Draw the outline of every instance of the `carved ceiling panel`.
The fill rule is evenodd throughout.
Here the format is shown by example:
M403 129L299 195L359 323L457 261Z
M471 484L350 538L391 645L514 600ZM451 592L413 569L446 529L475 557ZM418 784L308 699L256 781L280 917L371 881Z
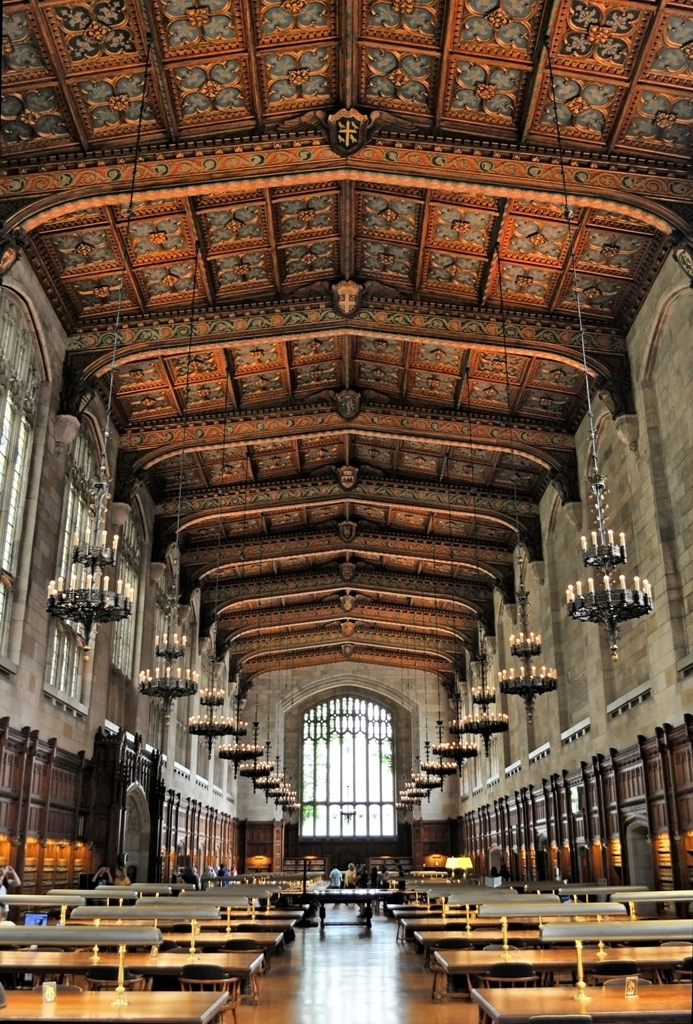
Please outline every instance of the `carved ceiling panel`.
M172 510L182 481L186 586L202 583L205 608L214 590L217 544L225 549L221 583L230 606L276 615L301 615L306 663L342 656L337 618L322 638L309 619L314 605L348 600L381 609L348 656L407 660L381 622L409 622L448 602L473 642L475 611L491 609L494 585L510 593L517 506L528 551L542 557L536 505L552 480L567 501L577 497L573 436L586 407L577 320L579 298L592 384L607 393L615 415L630 410L625 334L674 237L692 231L693 15L685 0L367 0L353 8L323 0L4 0L1 206L10 228L27 227L27 256L71 337L67 376L77 396L95 380L105 395L113 322L120 307L121 334L115 378L114 420L121 440L117 486L124 492L144 479L158 503L155 546L160 553L171 539ZM444 591L448 583L466 594L470 579L475 596L464 610ZM130 208L135 139L142 110L141 145ZM262 665L262 642L244 654L249 664Z

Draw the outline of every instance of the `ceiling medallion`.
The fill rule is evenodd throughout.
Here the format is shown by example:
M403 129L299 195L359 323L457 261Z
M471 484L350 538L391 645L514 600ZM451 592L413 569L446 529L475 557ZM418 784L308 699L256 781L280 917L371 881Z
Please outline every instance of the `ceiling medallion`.
M360 310L363 287L355 281L347 280L343 280L331 285L331 289L333 298L333 306L336 312L345 317L352 317Z

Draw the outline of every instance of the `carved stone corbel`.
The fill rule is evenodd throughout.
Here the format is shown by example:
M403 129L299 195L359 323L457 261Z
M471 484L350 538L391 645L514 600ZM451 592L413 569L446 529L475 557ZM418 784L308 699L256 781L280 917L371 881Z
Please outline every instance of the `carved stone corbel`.
M76 438L80 428L80 420L76 416L69 414L57 414L55 421L55 428L54 432L55 446L56 453L61 453L71 446Z
M623 414L614 419L614 426L617 434L620 439L631 451L636 452L638 448L638 439L639 427L637 414Z
M541 560L535 560L528 563L529 568L535 581L540 585L543 585L545 578L545 563Z
M563 510L569 523L578 530L582 530L583 516L583 507L582 502L576 502L568 502L563 505Z

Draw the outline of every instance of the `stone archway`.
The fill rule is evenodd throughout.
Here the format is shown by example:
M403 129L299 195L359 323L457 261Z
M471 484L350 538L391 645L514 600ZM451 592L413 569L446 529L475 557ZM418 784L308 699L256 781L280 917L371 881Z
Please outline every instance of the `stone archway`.
M148 880L149 862L150 829L151 825L149 811L144 791L139 784L134 784L129 788L126 798L125 832L124 837L124 851L127 867L136 869L136 877L138 881Z
M626 842L628 857L629 878L623 881L631 885L641 885L646 888L655 889L654 873L648 825L643 821L634 821L626 827Z

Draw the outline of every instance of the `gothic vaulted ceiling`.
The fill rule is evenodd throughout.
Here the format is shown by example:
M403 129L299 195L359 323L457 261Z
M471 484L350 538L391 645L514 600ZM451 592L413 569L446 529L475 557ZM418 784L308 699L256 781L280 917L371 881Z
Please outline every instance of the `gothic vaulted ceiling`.
M96 390L107 395L116 319L114 417L121 439L115 496L126 501L144 482L156 501L155 558L174 538L182 483L180 534L186 589L201 587L206 618L218 611L221 632L248 675L283 662L318 663L345 657L450 670L474 639L476 615L490 616L493 589L512 594L512 556L518 530L530 559L542 559L537 503L550 484L565 503L578 497L574 432L586 408L577 302L585 324L585 359L590 378L616 419L632 411L625 334L671 244L688 236L693 223L690 166L693 120L693 9L685 0L226 0L5 0L3 7L3 167L0 208L10 239L25 231L25 252L69 334L62 411L80 412Z

